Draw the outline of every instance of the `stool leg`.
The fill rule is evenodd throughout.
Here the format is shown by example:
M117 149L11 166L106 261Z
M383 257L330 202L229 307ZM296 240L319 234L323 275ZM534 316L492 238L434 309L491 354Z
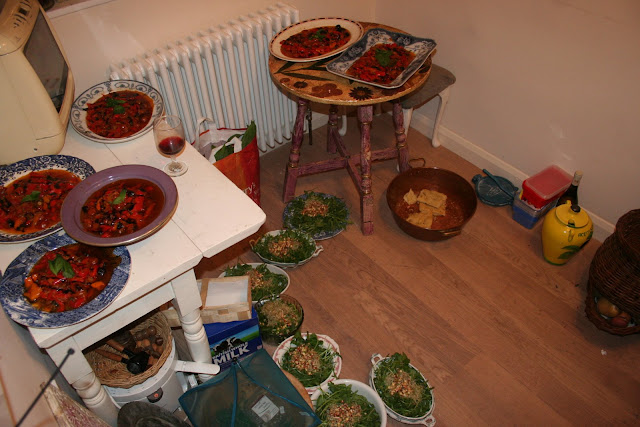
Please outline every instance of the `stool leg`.
M398 162L399 171L403 172L409 169L408 158L408 148L406 144L406 135L404 130L403 111L401 104L398 102L393 103L393 119L395 127L395 132Z
M304 136L304 121L309 101L299 98L296 119L294 126L294 131L288 164L286 169L283 193L283 202L286 203L292 199L294 195L299 170L298 169L300 154L300 150Z
M360 187L361 209L362 231L365 236L373 233L373 200L371 174L371 160L370 137L370 132L373 113L373 105L358 106L358 118L360 122L361 130L361 139L360 174L361 178Z
M444 109L448 101L449 97L449 87L448 87L438 94L440 100L439 105L436 114L433 131L432 138L432 147L439 147L441 144L438 137L438 131L443 114Z
M334 105L330 105L327 135L327 151L332 154L335 154L337 151L337 147L336 142L333 135L332 129L335 129L337 126L337 122L338 118L337 115L338 111L338 107Z
M410 108L403 109L404 130L406 135L408 135L408 133L412 117L413 109L412 107Z

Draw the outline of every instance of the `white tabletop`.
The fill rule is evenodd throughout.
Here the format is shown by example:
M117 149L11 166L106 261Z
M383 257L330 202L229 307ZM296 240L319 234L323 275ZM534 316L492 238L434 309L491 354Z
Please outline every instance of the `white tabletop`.
M61 328L29 328L30 333L41 348L48 348L73 335L82 335L82 331L104 318L114 319L123 316L117 311L129 305L146 311L128 314L126 321L130 322L157 307L157 300L147 301L149 293L163 287L169 281L195 267L203 257L210 257L256 232L266 219L264 212L248 197L194 149L189 145L179 157L190 166L185 175L174 178L179 194L178 207L171 220L161 230L144 240L128 246L131 256L131 272L127 284L120 295L104 310L92 317L77 324ZM156 151L152 131L130 142L114 144L104 144L90 141L79 135L70 126L62 153L87 160L97 171L122 164L141 164L160 168L169 161ZM0 268L3 272L11 261L33 242L0 245ZM82 341L87 345L95 341L95 337L87 337Z

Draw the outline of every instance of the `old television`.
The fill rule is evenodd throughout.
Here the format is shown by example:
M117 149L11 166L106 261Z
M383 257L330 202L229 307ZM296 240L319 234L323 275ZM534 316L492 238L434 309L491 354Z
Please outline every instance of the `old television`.
M0 127L2 134L0 138L0 164L8 164L35 156L55 154L60 152L64 144L75 89L72 73L66 56L50 22L37 0L0 0Z

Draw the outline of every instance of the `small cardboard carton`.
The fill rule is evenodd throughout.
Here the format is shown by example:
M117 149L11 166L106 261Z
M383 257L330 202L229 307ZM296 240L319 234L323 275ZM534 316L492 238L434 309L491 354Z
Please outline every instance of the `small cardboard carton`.
M253 353L259 349L263 348L262 340L259 333L258 316L256 310L252 309L250 318L246 320L242 320L230 322L205 324L204 327L209 341L213 364L219 364L221 370L228 368L236 357L239 360Z
M238 276L234 277L206 278L197 281L202 301L201 316L203 323L231 322L251 319L252 300L249 276ZM170 304L164 306L162 311L169 323L171 327L179 327L180 324L177 312Z

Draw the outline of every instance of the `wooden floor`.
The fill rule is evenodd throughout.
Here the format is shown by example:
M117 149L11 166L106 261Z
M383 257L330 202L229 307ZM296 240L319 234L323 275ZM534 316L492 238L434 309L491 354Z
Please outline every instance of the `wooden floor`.
M512 220L510 207L492 207L479 203L476 214L457 237L441 242L424 242L409 237L396 227L384 198L386 187L397 172L395 160L373 165L374 233L368 237L361 235L359 197L345 170L299 178L296 196L308 189L333 194L347 201L354 223L335 238L319 242L325 250L313 261L289 272L291 285L287 293L300 300L306 313L302 331L327 334L339 344L343 360L342 377L367 382L372 353L405 352L434 386L435 414L438 426L513 425L557 426L564 425L640 425L640 336L618 337L599 330L583 314L589 264L600 242L592 241L564 267L547 264L541 256L540 222L530 231ZM264 226L252 239L282 226L282 189L289 145L261 156L262 206L268 217ZM427 165L452 170L469 180L481 171L443 147L432 148L428 139L412 129L408 139L411 158L425 157ZM224 267L237 261L258 262L259 258L251 252L248 239L212 258L204 260L197 268L197 277L217 277ZM390 116L375 117L372 137L374 148L386 147L393 139ZM325 159L325 127L314 131L313 145L303 144L302 161ZM349 119L348 145L357 151L360 137L355 122ZM402 425L390 419L390 425Z

